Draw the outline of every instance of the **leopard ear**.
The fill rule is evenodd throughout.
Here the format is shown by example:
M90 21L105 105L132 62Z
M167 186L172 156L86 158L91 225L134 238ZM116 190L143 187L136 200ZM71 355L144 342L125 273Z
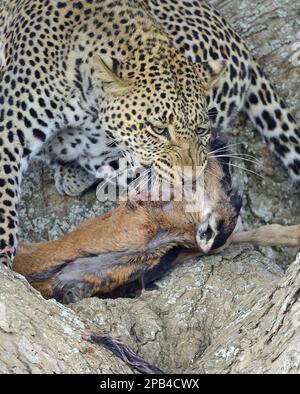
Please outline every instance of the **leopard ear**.
M107 92L113 93L124 92L124 90L128 89L129 85L128 81L125 80L120 77L121 63L116 59L108 56L104 56L94 55L93 58L93 64L95 72L94 75L94 79L97 85L101 85L102 88Z
M210 60L212 61L208 61L201 63L201 65L204 69L206 75L208 87L211 88L215 87L218 83L225 73L227 69L227 62L224 60Z

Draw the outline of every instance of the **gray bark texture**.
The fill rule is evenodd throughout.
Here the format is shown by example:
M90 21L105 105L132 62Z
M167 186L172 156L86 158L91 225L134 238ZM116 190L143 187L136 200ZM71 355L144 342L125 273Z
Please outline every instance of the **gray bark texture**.
M167 372L216 373L300 373L300 255L293 261L298 249L276 248L247 248L231 247L220 255L191 260L177 267L159 282L159 290L143 293L136 299L86 299L67 308L52 300L46 301L19 276L0 267L0 372L9 373L119 373L131 373L130 369L104 349L82 341L81 335L85 330L106 331L120 337L146 359ZM246 40L279 92L300 120L300 66L293 61L293 56L300 47L299 18L299 3L292 0L214 0L213 4L217 5L226 18ZM300 222L300 200L281 168L270 154L264 143L245 119L241 117L231 126L232 143L237 143L236 152L251 154L263 161L261 167L248 162L237 164L263 175L263 179L244 171L236 174L237 181L244 184L244 198L243 220L246 228L268 223L296 224ZM21 239L28 241L41 241L55 238L77 226L85 218L100 215L112 205L97 202L94 192L79 198L60 197L55 190L51 176L44 166L33 164L24 179L20 212Z
M115 373L131 373L130 369L120 361L112 357L110 353L99 347L83 341L80 336L85 332L86 325L92 328L91 322L85 323L84 318L81 318L71 310L51 300L47 302L33 289L29 285L25 279L4 267L0 267L0 373Z

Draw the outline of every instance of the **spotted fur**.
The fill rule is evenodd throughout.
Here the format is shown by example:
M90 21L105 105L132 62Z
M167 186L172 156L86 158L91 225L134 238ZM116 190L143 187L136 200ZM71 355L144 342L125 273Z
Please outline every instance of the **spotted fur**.
M15 252L17 232L17 206L20 190L21 177L30 159L38 155L48 161L55 169L55 181L59 191L72 195L80 193L91 184L101 166L115 161L126 151L132 163L152 165L158 175L173 181L175 174L172 168L176 165L204 165L207 160L207 148L211 129L225 129L228 123L241 109L245 110L263 135L271 149L277 154L295 181L300 180L300 132L292 116L274 91L245 44L214 8L199 0L10 0L0 12L0 41L4 47L4 58L0 63L0 239L1 261L8 264Z

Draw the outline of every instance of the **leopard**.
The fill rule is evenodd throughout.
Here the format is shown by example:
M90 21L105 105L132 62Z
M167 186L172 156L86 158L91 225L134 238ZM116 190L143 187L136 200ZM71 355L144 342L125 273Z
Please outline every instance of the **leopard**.
M37 158L48 163L53 170L55 183L59 192L69 195L79 195L102 176L110 176L107 172L102 173L103 166L118 170L119 157L125 157L132 167L141 166L152 169L157 177L174 182L178 174L178 167L203 168L207 165L211 135L227 129L229 122L241 111L245 112L260 132L270 148L281 161L295 184L300 181L300 130L292 114L278 95L252 55L247 45L213 6L201 0L6 0L0 11L0 40L1 44L0 79L0 262L11 267L18 241L18 218L17 209L20 196L22 178L31 160Z

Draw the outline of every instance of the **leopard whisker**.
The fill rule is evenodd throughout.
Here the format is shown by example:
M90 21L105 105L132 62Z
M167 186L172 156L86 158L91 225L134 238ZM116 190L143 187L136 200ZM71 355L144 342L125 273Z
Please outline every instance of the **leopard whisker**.
M236 155L242 157L247 157L251 158L260 162L254 155L252 155L245 153L233 152L229 152L228 155ZM215 152L210 152L209 151L208 156L210 156ZM224 152L220 151L221 154L227 152ZM220 157L220 155L216 155L219 157Z
M244 167L240 166L230 163L229 164L230 166L238 168L246 172L248 172L257 176L263 179L265 179L265 177L261 175L254 171L248 169Z
M149 180L148 176L150 172L150 169L148 169L137 178L132 182L134 182L134 186L131 190L131 192L136 193L138 192L138 189L145 185Z
M223 147L217 149L213 151L210 151L209 154L211 154L221 151L226 150L231 147L241 145L244 143L233 143L235 144L230 144Z
M111 176L106 179L105 180L104 182L99 189L100 192L107 184L112 183L111 181L117 177L123 174L127 171L128 171L128 168L124 168L126 169L119 170L115 170L115 174ZM134 168L138 168L140 166L135 166L130 169Z
M233 154L229 155L225 155L211 156L213 158L218 158L223 157L227 158L238 159L243 161L248 162L255 164L259 166L263 166L263 163L257 160L252 160L248 158L244 158L238 155L234 155Z

